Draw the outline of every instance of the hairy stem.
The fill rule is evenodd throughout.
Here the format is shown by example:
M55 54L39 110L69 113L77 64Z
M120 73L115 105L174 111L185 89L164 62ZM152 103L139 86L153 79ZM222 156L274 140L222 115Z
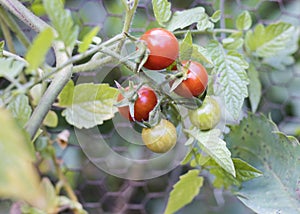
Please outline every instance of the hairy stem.
M7 8L8 10L22 21L32 29L38 32L42 31L45 28L50 26L45 22L36 16L30 11L21 3L17 0L0 0L0 4Z
M30 45L31 44L29 40L12 17L11 14L10 14L0 6L0 18L2 18L10 29L11 29L12 32L14 32L19 41L23 44L25 48L28 48Z
M225 33L235 33L240 32L239 30L231 29L220 28L216 28L216 29L206 31L200 30L182 30L173 32L174 35L180 35L185 34L190 31L193 34L208 34Z

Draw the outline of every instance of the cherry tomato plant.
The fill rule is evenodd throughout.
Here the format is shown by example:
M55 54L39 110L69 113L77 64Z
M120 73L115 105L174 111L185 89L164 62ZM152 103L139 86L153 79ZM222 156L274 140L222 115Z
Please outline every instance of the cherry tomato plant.
M144 150L138 154L153 157L174 154L184 146L184 155L181 164L187 166L188 171L181 176L171 191L164 213L175 213L193 200L202 188L205 180L215 188L230 190L248 207L258 213L271 213L275 211L286 213L299 213L299 195L286 192L299 192L299 159L300 151L298 139L282 134L271 120L262 115L257 115L263 88L258 74L266 67L270 68L290 66L278 59L293 59L298 46L299 27L286 22L263 24L254 22L250 12L244 11L237 15L233 14L235 23L227 29L224 8L209 13L202 5L181 11L173 10L171 2L164 0L152 0L155 23L154 27L136 35L131 27L139 2L138 0L122 1L125 13L123 28L120 33L102 41L97 26L86 33L80 29L60 0L44 0L41 6L48 21L33 14L23 1L13 0L0 0L0 25L4 40L0 42L0 77L4 82L0 87L0 122L5 125L0 132L0 156L4 161L0 168L0 196L21 201L21 209L27 213L57 213L70 210L75 213L86 213L67 178L56 152L54 144L64 150L73 130L86 130L104 126L106 122L113 121L120 113L129 128L136 127L135 133L143 143L138 146ZM100 83L87 82L75 84L77 78L91 71L102 72L105 65L117 64L123 77ZM268 196L261 201L257 200L262 192L274 196L287 198L291 205L278 205ZM50 182L40 165L45 162L54 167L53 173L58 183ZM32 41L23 33L17 21L27 25L38 34ZM15 33L16 37L26 50L25 56L15 50L11 32ZM59 128L61 119L70 126L68 130L52 131ZM47 56L51 48L55 57L55 63L49 63ZM282 154L278 154L273 148L282 148ZM275 160L286 160L287 164L282 161L274 166ZM276 193L273 189L276 185L281 186ZM291 180L293 185L287 184L286 180Z

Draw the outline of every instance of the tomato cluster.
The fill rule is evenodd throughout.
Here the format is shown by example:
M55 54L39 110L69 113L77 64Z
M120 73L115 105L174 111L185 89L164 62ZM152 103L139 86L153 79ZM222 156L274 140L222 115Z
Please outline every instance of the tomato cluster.
M152 151L158 153L164 153L173 148L177 140L176 128L170 120L168 114L167 109L178 109L171 106L177 104L175 99L185 99L189 100L198 99L205 92L208 82L208 75L204 66L198 62L189 60L178 61L179 53L179 45L175 36L170 32L161 28L155 28L146 32L141 36L139 41L144 42L147 48L146 57L143 65L144 69L155 70L165 75L171 92L172 91L180 98L174 98L162 90L163 87L158 87L158 89L151 88L155 83L150 84L146 83L139 87L137 86L132 87L131 92L127 86L118 96L117 101L123 103L118 108L119 112L122 116L130 121L135 122L144 127L141 134L144 144ZM212 128L220 121L220 109L217 102L212 98L207 96L204 101L202 106L197 109L189 110L189 116L192 124L202 130L207 130ZM157 113L158 119L154 116ZM163 114L159 114L160 110ZM126 101L124 106L124 100Z

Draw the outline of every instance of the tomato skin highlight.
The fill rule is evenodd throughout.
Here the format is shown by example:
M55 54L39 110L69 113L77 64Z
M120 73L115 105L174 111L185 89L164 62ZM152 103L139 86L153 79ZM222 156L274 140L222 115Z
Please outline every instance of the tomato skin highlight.
M147 47L150 52L150 53L146 62L144 65L145 68L152 70L159 70L167 68L170 65L175 61L179 54L179 45L177 39L171 32L161 28L154 28L145 32L140 38L140 40L142 40L146 42Z
M188 114L191 122L193 125L203 131L212 129L213 128L220 122L221 116L221 110L220 106L217 101L213 98L207 95L202 105L198 109L194 110L189 110Z
M135 102L134 105L134 119L131 117L129 109L129 106L125 106L119 107L118 108L119 113L125 118L131 121L135 120L141 122L141 121L145 121L149 119L149 114L157 104L157 97L154 91L154 90L149 87L143 86L138 91L138 97ZM123 96L120 92L117 98L117 101L120 101L125 98Z
M180 83L175 89L174 92L180 96L187 98L197 97L202 94L205 90L207 86L208 82L208 75L206 70L200 63L193 61L183 61L182 63L183 67L189 64L189 67L187 73L187 78Z
M170 122L168 120L162 119L157 125L151 128L143 128L142 133L142 139L147 148L156 153L164 153L170 150L175 146L177 139L177 134L175 126Z

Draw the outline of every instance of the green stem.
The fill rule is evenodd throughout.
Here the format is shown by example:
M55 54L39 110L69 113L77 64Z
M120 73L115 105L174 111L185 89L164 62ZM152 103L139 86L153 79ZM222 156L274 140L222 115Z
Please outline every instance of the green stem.
M8 10L22 21L32 29L36 31L37 32L39 32L48 27L50 27L48 24L36 16L30 11L21 3L17 0L0 0L0 4L7 8Z
M5 41L10 52L14 53L16 52L14 46L13 40L9 29L8 27L2 18L1 16L0 19L0 24L5 40Z
M0 6L0 17L4 20L7 25L11 30L13 32L14 32L19 41L23 44L25 48L28 48L30 45L31 44L29 40L23 32L15 21L9 13Z
M241 31L233 29L229 29L217 28L219 29L207 30L209 31L197 30L186 30L176 31L172 33L175 35L180 35L185 34L190 31L193 34L208 34L225 33L237 33Z

